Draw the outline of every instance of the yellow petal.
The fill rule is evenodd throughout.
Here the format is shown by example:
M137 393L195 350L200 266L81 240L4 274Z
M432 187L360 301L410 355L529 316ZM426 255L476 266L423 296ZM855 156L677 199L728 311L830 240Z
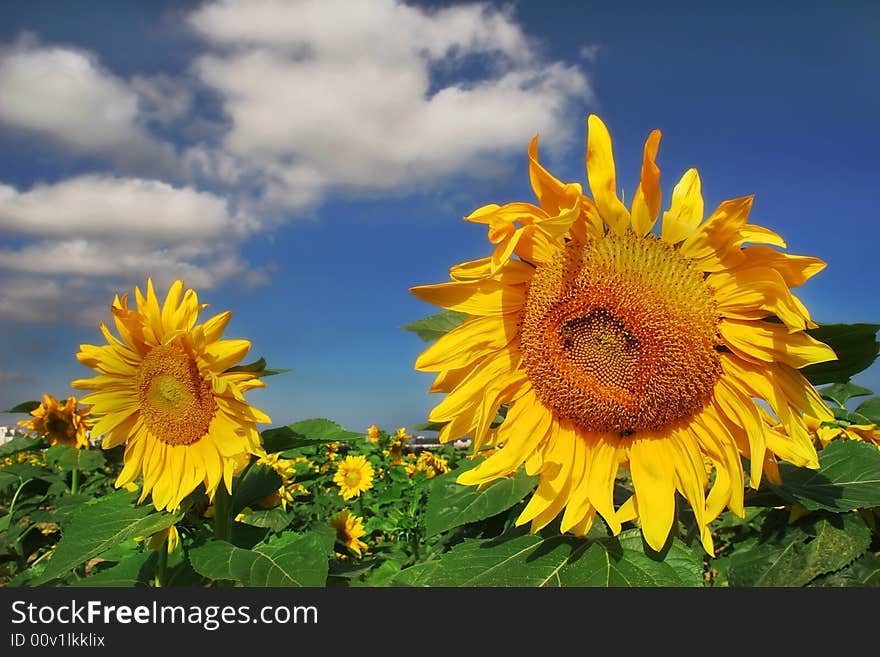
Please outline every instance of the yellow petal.
M676 244L692 235L703 218L704 205L701 190L700 176L694 168L687 170L673 190L671 205L669 210L664 213L661 232L662 239L671 244Z
M754 200L753 196L723 201L716 209L680 246L680 253L685 257L690 259L704 271L720 271L739 261L742 257L739 245L739 232L746 223Z
M482 280L473 282L454 282L414 287L409 290L419 299L447 309L480 316L499 315L518 311L524 303L524 290L517 286L505 285L493 280Z
M644 236L652 230L658 216L661 205L662 193L660 186L660 170L655 161L662 132L658 130L653 130L645 143L640 183L635 192L632 205L632 223L634 232L640 236Z
M781 276L776 270L765 267L754 268L712 273L707 279L707 283L713 290L719 313L724 317L736 319L759 319L775 314L792 331L806 329L809 318L805 308L796 302Z
M614 440L613 436L608 438L600 434L593 438L588 438L593 445L592 455L587 483L588 493L591 504L605 520L614 535L620 533L621 527L614 509L613 494L615 482L620 462L620 456L617 449L609 440Z
M789 333L784 325L770 322L737 320L726 318L719 321L719 331L726 344L735 352L747 359L768 362L783 362L797 369L811 364L832 361L837 359L835 352L827 345L813 338L805 332Z
M661 551L666 542L674 520L675 504L675 459L664 439L641 438L633 440L630 450L630 465L636 506L643 534L647 543L656 551Z
M612 231L617 234L625 234L630 222L630 216L628 210L618 198L616 188L616 175L611 138L606 126L595 114L588 117L588 139L586 159L586 166L589 183L596 205L602 218Z
M767 246L755 245L742 249L743 261L738 267L768 266L778 271L789 288L800 286L810 278L826 268L826 263L818 258L783 253Z

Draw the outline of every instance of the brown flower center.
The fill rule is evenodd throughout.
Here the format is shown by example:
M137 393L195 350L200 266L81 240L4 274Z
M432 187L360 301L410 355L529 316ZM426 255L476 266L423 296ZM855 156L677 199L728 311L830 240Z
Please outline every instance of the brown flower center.
M714 302L702 274L668 244L651 236L641 238L629 233L623 236L609 235L583 243L571 242L552 261L538 267L530 284L520 328L524 367L538 397L559 415L590 431L611 432L624 436L636 432L658 430L694 415L701 409L720 375L718 320Z
M142 420L153 435L168 445L189 445L204 437L217 408L213 397L211 383L200 375L195 358L176 341L155 348L145 356L138 370L136 380Z

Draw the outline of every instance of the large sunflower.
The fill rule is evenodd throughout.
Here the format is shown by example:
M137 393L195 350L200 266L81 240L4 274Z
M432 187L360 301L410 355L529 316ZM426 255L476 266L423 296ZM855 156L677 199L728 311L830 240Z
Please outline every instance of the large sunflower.
M245 456L262 453L256 423L271 421L265 414L248 404L242 393L265 384L252 372L227 372L251 349L249 340L220 340L232 312L226 311L196 325L197 316L208 305L199 303L195 290L184 290L183 281L174 281L161 308L152 281L148 280L145 296L135 287L137 309L128 308L127 295L115 298L110 309L121 340L112 335L103 322L99 325L108 345L82 345L77 360L101 373L93 378L75 380L73 388L95 390L82 400L92 405L92 413L100 417L91 431L97 436L103 435L102 445L106 450L127 441L123 468L115 483L118 488L132 482L142 470L144 480L140 502L151 494L155 508L173 510L202 481L211 499L222 479L230 491L232 475Z
M725 507L742 516L745 479L740 456L750 459L749 486L757 488L763 476L778 481L777 456L800 466L819 467L802 413L829 420L831 412L797 368L837 358L831 349L804 332L813 325L805 307L790 291L826 266L816 258L788 255L768 246L786 247L780 235L747 222L753 197L723 201L704 222L700 179L696 169L688 169L674 189L658 231L652 233L662 204L656 158L661 132L654 130L647 139L639 183L629 209L619 200L610 135L599 117L589 116L586 167L592 200L577 183L563 184L539 164L537 136L529 146L530 180L539 204L517 203L483 206L465 219L488 225L492 256L451 267L451 282L411 288L417 298L470 316L462 325L443 336L418 358L415 369L439 373L430 391L448 393L429 415L432 422L446 423L439 435L443 442L469 435L477 451L486 444L502 447L457 481L482 486L525 465L527 473L540 476L539 486L517 521L537 532L562 512L561 530L585 535L598 512L616 535L625 521L638 519L649 546L661 550L674 521L676 490L691 504L706 552L714 553L708 525ZM615 499L615 480L621 467L629 470L633 493L620 504ZM502 404L507 416L496 431L491 428ZM764 406L774 411L773 423L763 418Z
M69 396L63 404L52 395L44 394L42 401L37 408L30 412L34 419L18 421L18 425L24 427L37 436L47 438L52 446L63 444L81 449L90 447L89 434L93 422L90 418L90 407L79 408L75 396Z

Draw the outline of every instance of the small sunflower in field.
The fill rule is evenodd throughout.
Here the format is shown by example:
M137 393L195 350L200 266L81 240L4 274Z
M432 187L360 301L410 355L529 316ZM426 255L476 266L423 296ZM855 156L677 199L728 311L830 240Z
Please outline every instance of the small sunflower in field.
M368 544L359 539L367 534L363 524L363 519L358 516L350 514L347 509L342 509L339 514L330 519L330 524L336 531L336 540L355 552L359 557L362 556L362 550L368 549Z
M270 422L270 418L247 402L243 393L265 385L253 372L230 370L248 353L252 343L243 339L220 339L232 315L228 310L197 324L198 315L208 306L199 302L196 292L177 279L171 286L161 306L151 279L147 281L146 293L135 287L136 308L128 307L128 294L115 298L110 309L119 337L114 336L103 322L99 326L108 344L99 346L82 345L77 360L100 373L94 378L75 380L72 387L94 391L82 399L92 405L92 413L99 418L92 429L93 436L103 435L102 446L106 449L125 443L124 466L114 485L121 488L143 473L141 502L151 495L156 509L176 510L183 498L203 482L210 500L221 483L230 491L233 474L246 464L251 454L261 455L261 439L255 424Z
M62 444L86 450L90 445L89 438L89 432L95 422L90 417L91 410L88 406L79 408L75 396L69 396L63 404L52 395L44 394L40 405L30 413L34 419L18 421L18 425L32 432L35 436L47 438L52 446Z
M380 432L379 428L375 425L371 425L367 430L369 442L374 443L378 443L380 440Z
M340 462L333 478L334 483L339 487L339 494L346 500L356 497L373 487L374 470L372 466L363 455L348 455Z
M849 424L845 425L832 423L824 424L815 418L807 417L808 427L814 432L818 445L824 448L834 439L844 439L861 441L873 444L880 447L880 429L875 423L863 424Z
M741 457L749 459L749 485L757 489L763 476L777 477L776 458L816 469L818 462L803 413L830 420L831 412L799 368L837 358L833 350L806 332L816 326L803 303L790 291L826 267L820 259L783 253L784 239L768 229L747 222L753 197L726 200L705 218L700 176L694 168L683 174L661 219L660 171L655 161L661 133L653 130L645 144L640 181L628 209L619 198L610 134L599 117L589 116L586 164L591 199L578 183L561 183L539 163L537 136L529 148L529 175L538 202L483 206L465 219L486 225L493 250L487 257L451 267L449 282L411 288L419 299L469 316L464 323L444 335L416 359L416 370L438 373L432 390L446 395L430 414L429 421L443 423L441 442L469 436L476 451L488 444L500 449L457 479L461 484L484 485L525 466L526 473L540 476L540 484L516 522L538 531L562 513L561 530L584 536L599 513L615 535L625 521L638 520L649 546L661 550L674 523L677 492L690 502L705 550L714 553L709 524L725 507L742 516L745 480ZM621 468L628 470L633 493L619 505L614 498L615 481ZM785 431L774 431L760 416L765 404ZM504 422L492 428L501 406L507 408ZM713 464L712 477L705 471L704 456Z

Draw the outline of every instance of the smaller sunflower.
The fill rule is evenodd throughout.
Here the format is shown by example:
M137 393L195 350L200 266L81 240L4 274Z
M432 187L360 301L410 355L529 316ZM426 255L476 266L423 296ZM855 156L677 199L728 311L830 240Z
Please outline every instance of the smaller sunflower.
M372 481L374 474L372 466L362 454L355 456L348 456L340 462L336 473L333 478L334 483L339 487L339 494L346 500L356 497L373 487Z
M347 509L342 509L339 514L334 517L329 521L331 526L336 530L336 537L339 542L345 545L360 557L362 554L362 550L368 548L368 544L359 539L367 534L363 526L363 518L350 514Z
M380 430L376 425L372 425L367 429L369 442L374 443L378 443L380 438Z
M77 399L73 396L69 396L63 405L52 395L44 394L42 403L30 413L34 419L18 421L18 425L26 428L38 437L46 437L52 445L65 444L73 447L86 449L90 446L88 433L94 423L89 419L90 407L77 408Z

